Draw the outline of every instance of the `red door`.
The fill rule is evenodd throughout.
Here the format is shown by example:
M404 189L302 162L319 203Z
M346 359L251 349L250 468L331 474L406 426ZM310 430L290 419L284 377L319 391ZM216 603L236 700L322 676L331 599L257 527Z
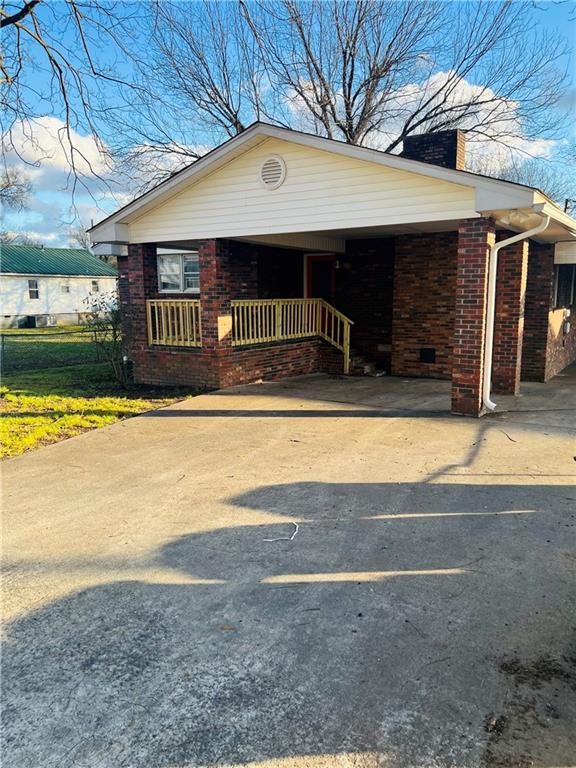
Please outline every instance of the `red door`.
M307 256L307 298L321 298L334 306L335 297L336 257L332 254L311 254Z

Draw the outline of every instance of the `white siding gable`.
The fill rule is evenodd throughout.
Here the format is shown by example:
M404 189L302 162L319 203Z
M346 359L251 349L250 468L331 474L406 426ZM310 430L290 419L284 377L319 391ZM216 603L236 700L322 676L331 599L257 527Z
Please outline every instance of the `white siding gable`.
M128 222L130 242L150 242L302 232L447 220L475 217L475 192L473 188L282 140L271 138L198 181L179 191L163 203ZM259 177L260 165L270 155L280 155L286 162L286 179L279 188L272 190L264 188Z

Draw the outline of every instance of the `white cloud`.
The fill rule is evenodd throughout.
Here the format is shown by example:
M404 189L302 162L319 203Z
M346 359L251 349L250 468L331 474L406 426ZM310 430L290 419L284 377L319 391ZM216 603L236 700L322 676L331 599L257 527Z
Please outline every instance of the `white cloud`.
M310 81L302 80L300 83L300 88L305 98L298 92L291 88L284 97L284 102L290 114L292 123L295 128L304 132L310 132L314 133L316 125L314 119L306 105L306 100L314 101L314 90Z
M32 186L32 196L22 211L4 211L4 228L29 234L37 240L64 245L68 244L68 231L71 226L89 226L91 219L98 220L119 206L117 196L123 196L125 188L114 175L114 168L104 148L91 136L71 130L70 138L75 149L73 155L76 168L76 176L72 173L70 164L71 152L64 123L55 117L42 117L31 123L19 123L12 129L9 146L5 137L3 144L6 165L16 167L29 178Z
M80 134L73 129L67 129L64 122L54 117L46 116L30 121L17 123L12 129L10 139L11 147L7 147L4 140L4 149L25 163L37 167L29 170L32 176L38 175L36 171L42 172L49 168L68 173L73 163L80 175L90 175L94 174L105 175L111 171L111 164L104 147L92 136Z
M190 162L187 153L205 154L211 147L201 145L190 147L175 145L160 151L148 145L134 147L132 152L133 162L120 166L114 165L106 151L93 136L80 134L72 129L68 140L65 124L57 118L46 116L31 122L19 123L11 130L10 143L5 139L3 143L5 162L10 167L17 167L31 180L32 196L23 211L5 211L3 228L32 234L35 239L67 245L70 226L89 226L130 201L142 188L160 180ZM71 153L69 139L74 147L75 175L71 173Z
M386 109L390 116L383 127L369 136L366 144L377 149L385 149L399 135L406 120L421 105L430 98L427 111L444 101L443 106L451 110L455 125L469 131L468 138L467 165L472 169L489 166L502 169L528 157L549 158L558 147L558 141L526 137L523 128L520 106L518 102L500 97L491 89L462 78L455 78L453 71L440 71L431 75L422 83L408 83L390 95L386 103ZM284 101L301 130L313 130L314 123L301 96L294 91L290 91ZM433 127L433 123L420 125L417 131L423 133ZM303 82L301 87L312 96L311 84ZM341 109L341 95L336 93L336 108ZM432 98L440 89L444 89L440 94ZM472 110L467 107L471 102L474 106Z
M499 96L496 92L486 86L472 83L463 78L456 78L452 71L434 73L422 84L409 84L398 90L393 97L390 105L397 116L395 125L390 132L397 132L407 117L425 101L431 99L426 109L431 110L442 101L442 106L451 111L456 126L468 132L467 166L472 169L488 164L501 169L508 167L517 160L529 157L550 157L558 145L554 140L529 138L525 135L519 103ZM434 125L424 124L421 128L422 133Z

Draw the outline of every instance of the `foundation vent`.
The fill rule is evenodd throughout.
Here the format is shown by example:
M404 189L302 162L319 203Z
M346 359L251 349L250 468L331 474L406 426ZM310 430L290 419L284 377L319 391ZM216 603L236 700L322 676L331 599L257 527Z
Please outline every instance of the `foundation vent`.
M260 180L264 187L271 190L276 189L284 182L286 175L286 166L284 161L281 157L274 155L265 159L260 168Z

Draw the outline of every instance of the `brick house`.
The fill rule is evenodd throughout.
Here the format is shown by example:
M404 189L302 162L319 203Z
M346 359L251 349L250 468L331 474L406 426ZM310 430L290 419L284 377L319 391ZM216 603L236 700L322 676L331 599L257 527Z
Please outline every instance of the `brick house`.
M402 157L260 123L256 124L90 229L93 242L127 246L118 262L128 352L137 382L221 387L312 372L355 373L376 368L395 375L452 379L452 411L476 416L493 407L491 393L517 394L522 380L546 381L576 358L576 325L569 320L575 300L576 222L538 190L464 171L465 141L459 130L407 138Z

